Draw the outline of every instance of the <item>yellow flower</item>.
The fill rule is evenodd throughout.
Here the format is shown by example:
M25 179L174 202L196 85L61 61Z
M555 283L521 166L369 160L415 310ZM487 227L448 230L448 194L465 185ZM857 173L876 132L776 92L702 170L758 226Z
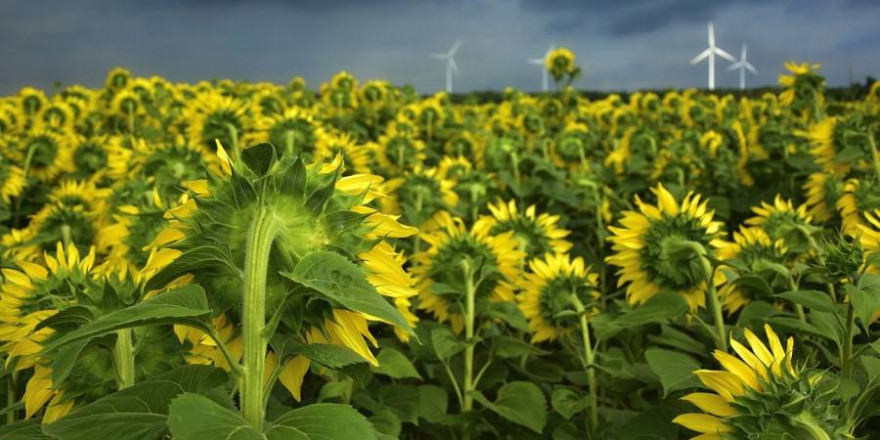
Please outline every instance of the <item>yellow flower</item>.
M763 262L767 262L780 264L784 262L787 250L782 239L773 240L765 230L759 227L741 227L739 231L733 233L733 242L725 243L717 250L716 257L723 261L737 260L744 265L750 268ZM727 283L719 291L723 305L732 314L755 299L750 288L741 284L733 284Z
M838 176L832 173L824 172L810 174L804 188L807 192L807 199L805 204L811 217L821 223L827 222L833 219L837 213L836 209L839 198L840 199L844 184Z
M520 275L520 262L524 256L511 231L497 235L491 235L487 227L475 225L468 231L461 219L448 217L434 232L423 232L420 236L422 241L428 244L429 248L413 256L413 260L416 264L412 271L418 280L419 296L419 308L430 312L441 322L450 321L454 331L459 332L464 328L463 314L458 308L458 301L446 292L441 296L433 290L433 285L454 286L462 284L462 270L460 264L465 257L473 259L483 258L483 266L495 267L500 276L484 280L477 289L476 294L477 302L485 302L512 301ZM464 290L460 289L458 296L464 296Z
M638 211L625 211L618 227L608 227L613 234L610 238L614 254L606 258L607 262L620 268L618 286L627 285L626 294L630 304L641 304L663 289L681 293L693 311L705 304L706 281L684 271L673 256L679 247L686 245L699 245L705 253L721 245L723 223L713 220L714 212L708 209L706 201L701 200L701 196L690 193L679 204L674 197L661 183L651 191L657 196L657 205L645 204L637 195L635 201Z
M526 261L533 259L548 253L555 254L563 254L569 251L573 245L564 239L569 235L570 231L558 227L559 216L544 213L536 215L536 207L533 205L521 212L517 208L515 199L508 202L498 201L497 203L487 205L491 215L485 215L480 217L475 224L475 229L487 229L492 236L509 231L513 232L513 237L519 244L519 248L526 253Z
M563 335L568 333L578 326L577 316L559 316L561 312L575 310L570 295L576 295L579 301L592 311L597 311L593 305L599 296L597 286L598 274L591 272L580 257L572 259L568 254L548 254L541 258L532 259L529 263L530 271L524 275L523 289L516 299L520 309L528 320L532 344L548 340L552 341Z

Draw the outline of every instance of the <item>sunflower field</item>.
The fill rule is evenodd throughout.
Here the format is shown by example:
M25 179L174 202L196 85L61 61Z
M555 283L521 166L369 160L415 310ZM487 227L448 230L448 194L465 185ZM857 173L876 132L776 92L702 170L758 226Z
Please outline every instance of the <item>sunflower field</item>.
M284 85L224 80L184 84L113 69L100 89L70 86L49 94L29 87L0 100L0 440L229 440L548 439L838 440L880 438L880 115L880 85L860 101L830 101L816 65L787 63L779 92L738 98L689 90L587 99L569 85L579 71L573 53L563 48L551 55L546 66L559 88L538 96L507 88L500 103L453 99L443 92L427 97L382 81L361 82L343 71L314 91L299 77Z

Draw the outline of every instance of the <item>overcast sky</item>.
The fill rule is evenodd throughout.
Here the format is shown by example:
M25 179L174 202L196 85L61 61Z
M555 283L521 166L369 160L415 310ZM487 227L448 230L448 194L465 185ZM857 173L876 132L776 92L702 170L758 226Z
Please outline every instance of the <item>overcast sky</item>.
M580 88L604 90L706 86L707 65L689 66L688 61L707 46L706 22L714 19L718 45L738 57L742 43L749 44L749 61L759 70L760 76L747 78L750 85L774 84L785 60L819 62L831 85L848 85L849 78L880 77L880 1L876 0L607 0L251 0L69 0L52 2L40 0L0 0L0 94L11 94L27 84L49 89L56 80L64 84L101 85L108 69L121 64L139 75L162 75L174 81L226 78L286 83L292 76L303 76L313 88L343 69L363 80L383 77L397 84L411 83L421 92L432 92L444 86L444 64L426 54L444 51L458 39L464 40L456 58L462 73L455 80L455 90L499 89L507 85L532 90L540 87L540 68L525 63L527 58L540 57L551 43L572 48L585 72L577 84ZM719 62L717 87L735 87L739 74L726 71L727 61Z

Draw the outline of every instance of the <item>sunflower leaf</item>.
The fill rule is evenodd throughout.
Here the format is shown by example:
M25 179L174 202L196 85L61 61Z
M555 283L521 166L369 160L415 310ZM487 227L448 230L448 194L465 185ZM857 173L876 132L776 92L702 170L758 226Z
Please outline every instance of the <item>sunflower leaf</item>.
M664 393L664 397L674 391L684 389L701 387L700 380L692 373L700 368L700 363L687 354L659 348L651 348L645 351L645 357L651 370L659 376Z
M292 272L282 272L281 275L322 295L334 302L350 310L366 314L396 326L413 334L413 330L402 315L384 298L377 291L366 279L364 271L345 257L333 252L321 251L309 254L298 263Z
M510 421L526 427L540 434L547 420L547 405L545 396L539 387L533 383L527 382L510 382L500 388L494 402L490 401L479 391L472 391L473 397L485 407L506 419Z

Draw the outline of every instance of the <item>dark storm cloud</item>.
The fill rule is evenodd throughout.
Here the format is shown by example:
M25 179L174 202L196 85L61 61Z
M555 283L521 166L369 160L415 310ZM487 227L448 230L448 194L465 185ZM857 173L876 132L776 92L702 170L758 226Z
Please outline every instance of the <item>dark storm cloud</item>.
M98 87L109 69L122 64L138 75L162 75L173 81L196 81L210 77L286 83L293 76L303 76L313 88L343 69L362 79L385 78L396 84L410 83L427 93L444 86L444 66L426 54L446 50L457 38L464 41L456 58L462 74L454 80L456 90L499 89L506 85L533 90L540 84L540 70L525 60L542 55L550 43L573 48L584 71L578 87L609 90L704 86L706 79L706 65L690 66L687 61L706 47L705 20L715 20L719 45L735 55L743 42L749 44L749 59L762 73L749 79L751 85L773 84L785 60L821 62L831 85L847 84L849 77L880 76L880 30L876 23L880 2L860 0L774 0L758 1L628 0L619 1L457 0L69 0L50 4L32 0L0 0L0 95L12 93L29 84L51 90L55 80ZM726 71L726 61L717 73L718 86L735 86L737 75Z
M718 1L696 0L625 0L613 1L591 0L524 0L523 4L526 9L556 15L561 11L568 12L567 16L551 20L548 26L548 31L555 31L584 28L591 22L590 18L601 17L600 30L612 36L624 36L648 33L674 24L704 22L715 18L717 11L734 4L743 4L756 3L767 4L781 1L755 0L722 0Z

